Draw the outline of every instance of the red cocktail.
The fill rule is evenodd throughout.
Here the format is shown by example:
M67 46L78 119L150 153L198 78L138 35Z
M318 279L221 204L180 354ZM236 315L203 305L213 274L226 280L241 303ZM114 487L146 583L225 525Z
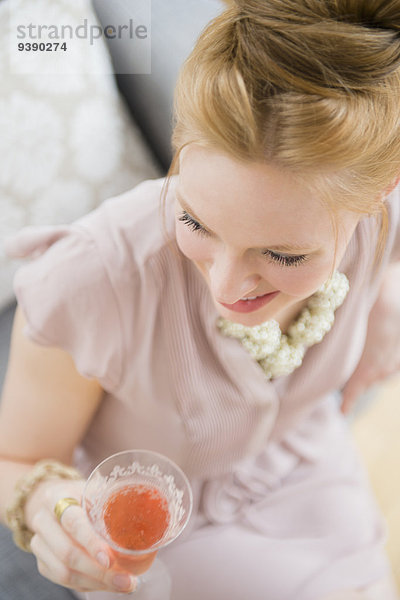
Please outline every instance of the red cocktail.
M107 458L94 469L87 481L82 500L85 511L94 528L107 542L118 567L137 576L146 573L139 580L139 584L135 594L135 600L141 600L141 593L146 600L169 600L169 588L168 581L163 582L162 578L169 578L166 569L159 560L151 567L158 550L170 543L180 535L189 520L192 507L192 493L189 482L181 469L166 457L156 453L144 450L133 450L119 453ZM155 576L157 563L157 577Z
M140 485L127 485L110 495L104 506L104 520L105 528L110 539L121 547L131 550L146 550L161 541L167 530L170 519L168 504L166 499L157 488ZM115 551L115 557L120 567L137 575L146 571L154 560L156 553L134 556L128 556Z

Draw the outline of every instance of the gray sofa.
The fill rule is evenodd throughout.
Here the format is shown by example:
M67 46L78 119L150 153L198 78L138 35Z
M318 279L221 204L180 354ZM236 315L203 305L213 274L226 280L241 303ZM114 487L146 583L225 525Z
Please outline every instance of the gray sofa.
M170 137L171 129L171 111L174 84L181 64L191 49L196 38L204 25L221 11L223 4L221 0L151 0L151 74L131 75L125 74L117 76L118 85L130 108L132 117L143 132L148 143L163 169L167 170L171 157ZM46 580L37 573L34 557L21 551L14 546L9 531L0 525L0 600L69 600L76 597L68 590L55 585ZM15 307L15 303L0 312L0 389L3 384L8 357L10 335ZM122 21L128 14L129 2L125 0L104 1L100 0L93 0L93 4L100 20L103 24L109 23L111 15L117 23ZM120 72L119 63L124 58L111 50L116 73Z

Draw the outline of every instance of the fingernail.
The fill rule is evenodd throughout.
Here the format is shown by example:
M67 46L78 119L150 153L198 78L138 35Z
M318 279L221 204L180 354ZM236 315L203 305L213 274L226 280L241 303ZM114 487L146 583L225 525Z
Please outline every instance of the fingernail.
M110 561L108 556L105 552L101 551L96 555L96 559L103 567L108 568L110 565Z
M127 574L121 574L123 573L119 574L116 574L113 578L113 584L117 589L125 591L129 591L135 589L136 587L136 579L131 576Z

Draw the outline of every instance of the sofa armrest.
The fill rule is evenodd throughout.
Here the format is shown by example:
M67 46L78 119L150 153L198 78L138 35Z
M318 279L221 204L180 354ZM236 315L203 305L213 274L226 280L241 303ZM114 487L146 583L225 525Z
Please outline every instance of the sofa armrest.
M9 345L15 309L15 303L11 304L0 312L0 393L3 386L8 361L9 351Z
M223 0L169 0L151 0L151 74L119 74L123 61L123 53L130 53L129 41L118 40L118 46L109 44L119 87L126 100L134 118L164 169L168 169L172 155L171 144L173 91L180 67L191 50L198 36L207 23L224 9ZM126 22L129 17L129 2L125 0L114 1L104 0L93 0L93 5L103 27L109 24L118 24Z

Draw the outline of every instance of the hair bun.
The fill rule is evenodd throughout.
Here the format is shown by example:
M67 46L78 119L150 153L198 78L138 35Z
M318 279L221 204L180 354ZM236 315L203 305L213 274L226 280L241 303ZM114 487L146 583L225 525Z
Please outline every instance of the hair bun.
M317 94L323 90L331 90L332 96L339 91L367 92L382 91L382 81L400 67L400 0L234 0L237 24L244 58L254 61L254 46L259 44L260 52L267 51L275 65L276 77L270 82L277 86L297 91L310 91L310 84ZM253 39L253 50L247 53L247 40ZM306 90L302 83L307 82Z
M340 21L356 24L367 28L387 30L396 33L400 31L400 4L399 0L329 0L326 2L322 1L320 4L326 4L331 13L332 17Z

